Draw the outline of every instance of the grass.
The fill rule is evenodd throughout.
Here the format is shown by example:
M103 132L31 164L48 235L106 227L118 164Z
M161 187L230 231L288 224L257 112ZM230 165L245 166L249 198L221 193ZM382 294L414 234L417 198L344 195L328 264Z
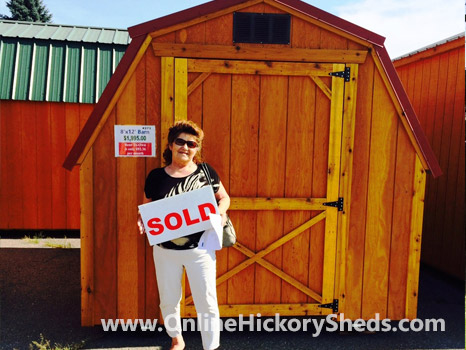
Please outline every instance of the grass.
M40 340L38 341L34 341L29 345L29 349L32 350L76 350L81 349L85 346L85 341L81 341L81 343L79 343L63 345L55 343L56 344L52 345L51 344L50 340L47 340L41 333L40 335Z
M47 240L43 243L43 244L48 247L53 248L57 248L68 249L72 248L71 243L66 241L68 237L64 236L65 242L61 244L48 241L52 239L49 237L45 238L41 232L40 234L36 234L31 238L30 236L26 236L22 239L28 243L37 244L38 244L45 239Z
M44 239L45 238L42 233L38 233L40 234L35 234L32 238L28 236L26 236L22 239L30 243L38 244L40 239Z

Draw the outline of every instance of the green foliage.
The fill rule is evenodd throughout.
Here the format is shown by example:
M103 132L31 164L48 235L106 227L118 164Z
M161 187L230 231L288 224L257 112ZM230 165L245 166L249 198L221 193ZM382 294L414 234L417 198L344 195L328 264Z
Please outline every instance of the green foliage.
M45 339L45 338L41 333L40 336L40 342L34 341L29 345L29 349L32 350L76 350L81 349L85 346L85 341L80 342L82 343L72 344L63 345L57 344L51 345L50 340Z
M0 15L0 18L12 20L35 22L51 23L52 16L44 4L42 0L11 0L6 3L6 5L11 12L11 16L4 15Z

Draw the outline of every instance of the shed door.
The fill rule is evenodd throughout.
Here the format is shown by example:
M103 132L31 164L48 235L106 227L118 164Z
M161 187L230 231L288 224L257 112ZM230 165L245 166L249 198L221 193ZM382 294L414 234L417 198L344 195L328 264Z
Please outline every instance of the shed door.
M230 215L238 234L237 246L217 252L217 286L221 316L236 316L240 314L283 315L319 315L332 313L332 309L322 308L322 304L333 303L334 297L338 209L322 203L338 201L341 153L344 79L328 76L330 72L344 71L345 64L323 64L162 58L162 140L166 139L167 128L174 120L188 118L200 124L206 133L203 152L205 160L214 166L232 199ZM195 310L187 281L182 303L182 315L186 317L195 315Z

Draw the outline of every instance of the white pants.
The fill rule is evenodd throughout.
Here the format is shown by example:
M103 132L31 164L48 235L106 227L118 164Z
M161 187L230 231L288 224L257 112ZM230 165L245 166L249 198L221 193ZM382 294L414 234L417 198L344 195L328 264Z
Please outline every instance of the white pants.
M181 277L185 266L197 314L204 349L210 350L219 347L220 329L219 313L216 288L216 260L215 251L209 251L197 248L185 250L176 250L166 249L154 244L153 253L160 299L160 306L168 335L173 338L181 334L180 303L182 295Z

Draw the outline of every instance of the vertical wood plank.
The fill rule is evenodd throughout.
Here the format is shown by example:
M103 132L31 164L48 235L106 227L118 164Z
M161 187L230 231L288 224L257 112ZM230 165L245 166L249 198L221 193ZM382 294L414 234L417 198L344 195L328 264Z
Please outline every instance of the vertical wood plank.
M411 319L416 318L417 312L419 273L421 248L423 213L425 188L426 174L418 157L416 157L414 183L413 188L414 190L414 194L412 198L412 203L410 239L409 251L408 270L408 274L406 302L406 318Z
M312 189L312 175L313 161L312 157L303 157L304 154L314 154L315 114L315 98L316 88L314 82L308 77L290 77L288 91L288 107L286 158L285 197L311 197ZM283 246L283 271L297 280L307 286L309 274L309 238L310 230L307 230ZM289 232L311 218L311 212L284 212L284 232ZM307 301L307 295L287 283L282 283L282 303L298 303Z
M118 317L125 318L137 318L139 308L138 281L138 244L137 240L139 235L137 231L137 206L141 201L138 202L139 193L137 184L138 158L118 158L116 163L117 177L117 281L117 303ZM117 125L137 125L137 89L136 74L133 74L126 86L117 104L116 108L117 112L116 121Z
M395 173L394 201L393 210L392 229L390 253L389 278L388 305L388 318L398 320L404 318L405 314L405 305L408 257L409 253L411 216L410 217L412 203L413 185L415 159L416 155L411 143L402 123L398 123L398 134Z
M255 197L257 193L259 112L259 97L260 77L248 75L232 75L231 125L231 157L230 184L230 197ZM228 304L254 304L254 285L255 263L233 277L228 282ZM256 251L256 213L251 211L232 211L230 215L237 233L237 240L252 251ZM243 254L233 249L229 249L228 260L228 269L232 268L247 258Z
M187 83L188 79L187 74L187 59L181 58L177 58L175 61L175 98L174 102L175 116L175 122L182 120L187 120Z
M327 171L328 163L329 141L330 111L330 101L320 89L316 89L316 111L315 116L314 149L312 156L313 160L312 181L312 198L325 198L327 194ZM309 272L309 287L316 292L321 293L322 289L323 276L325 221L321 221L311 227L310 237ZM310 302L315 302L312 298L308 297ZM316 216L315 212L310 216Z
M432 148L438 160L440 160L443 128L444 121L445 103L447 92L448 64L448 53L445 53L439 56L439 61L438 80L436 86L436 102L434 106L435 115L434 115L432 133ZM432 213L432 217L426 217L426 227L433 227L437 228L436 223L438 217L437 213L438 205L438 188L442 178L438 178L431 182L428 190L429 194L429 201L433 202ZM440 242L440 237L438 237L438 233L432 230L430 237L431 244L424 249L423 256L432 263L438 263L435 252Z
M276 76L261 76L260 99L259 161L258 176L258 197L280 197L284 196L285 170L285 160L286 140L282 135L286 131L288 78ZM263 249L283 235L283 212L257 212L257 223L256 250ZM279 303L281 299L281 279L267 270L260 266L256 266L255 303L259 304L266 303ZM277 267L282 268L282 246L267 255L265 259Z
M458 74L459 51L451 51L448 55L447 91L445 99L444 115L442 127L441 143L439 148L440 154L438 159L440 166L443 171L444 175L438 178L438 182L436 204L436 218L434 227L435 237L434 244L436 253L438 250L441 252L437 258L438 266L445 271L445 262L448 260L441 258L449 254L448 244L452 239L452 232L446 230L445 223L445 217L450 205L446 196L449 183L448 180L454 181L452 177L449 173L450 169L454 171L454 177L456 177L456 170L450 168L449 158L453 132L454 122L454 115L455 93L457 86L458 76L463 74Z
M134 209L135 213L135 220L133 224L136 228L137 254L137 269L138 305L137 316L142 319L146 313L145 309L146 291L146 237L139 234L136 223L137 221L138 205L143 202L144 196L143 189L144 191L145 177L146 172L145 165L145 158L139 157L135 159L136 161L136 171L135 175L136 181L136 187L134 191L136 195L136 201ZM145 57L143 57L139 63L135 72L136 84L136 125L146 125L147 101L146 96L146 78L147 74ZM150 254L148 258L152 258L152 254ZM152 50L146 50L146 53Z
M160 156L162 159L163 152L167 144L168 130L173 125L174 121L174 57L161 57L161 71L162 69L161 78L161 121L160 126L161 132L160 145Z
M442 256L445 257L444 262L444 270L459 278L464 277L464 269L456 262L464 260L464 233L461 226L456 226L457 222L460 218L455 214L458 206L464 208L464 160L464 153L465 149L464 144L465 136L464 132L465 82L465 78L464 74L457 74L452 116L452 131L450 142L450 149L448 161L448 175L445 199L445 214L443 228L445 234L445 238L442 243ZM464 64L464 49L459 50L458 70L462 71ZM458 169L461 169L462 179L458 177Z
M420 117L425 119L425 132L431 146L438 159L438 154L434 147L434 125L437 118L436 107L438 103L444 103L438 99L438 89L440 69L440 56L436 56L432 58L430 65L431 78L429 84L428 94L425 96L426 100L427 109L425 113L420 114ZM433 179L432 177L428 177L427 181L425 213L424 220L424 227L428 228L423 234L425 242L431 242L434 238L435 232L430 227L434 227L436 189L437 185L437 179ZM433 256L433 252L430 248L429 244L423 246L423 251L422 255L424 261L432 263Z
M20 162L24 170L22 172L22 186L16 189L17 190L21 187L23 199L23 213L22 211L24 226L21 228L34 229L38 228L38 211L37 213L38 201L37 164L37 132L35 118L35 104L32 102L24 102L21 104L22 124L21 130L22 156ZM28 183L28 187L24 185ZM16 173L14 176L18 176Z
M327 178L327 201L337 201L339 194L339 188L341 161L342 129L344 86L344 80L333 76L332 81L332 93L330 119L329 140L329 148ZM322 303L329 303L333 301L334 297L335 270L338 212L336 208L327 209L325 228L324 259L323 281L322 292ZM335 64L332 71L341 71L345 69L345 65Z
M465 245L465 236L463 231L465 223L465 214L464 216L465 208L465 170L463 166L458 166L457 189L454 199L457 204L455 208L454 225L453 227L454 231L458 233L452 243L454 250L451 255L455 257L459 256L464 258L459 260L449 258L452 260L451 264L457 266L457 276L465 272L465 262L464 256L465 252L463 248ZM465 149L461 142L458 160L458 164L462 165L465 164ZM465 136L465 121L462 117L461 130L462 140Z
M8 229L8 215L9 199L7 196L7 190L8 178L7 171L8 167L7 156L7 124L8 126L7 118L11 118L11 101L6 101L0 100L0 229Z
M317 26L301 19L297 17L293 17L290 38L292 48L297 48L318 49L320 46L321 38L321 34L322 30ZM305 33L305 35L302 34Z
M93 187L93 149L92 147L80 167L80 184L81 218L80 225L81 281L81 326L94 326L94 295L95 291L94 284L94 223L94 215L93 198L94 194Z
M103 127L93 146L93 171L94 175L93 182L94 193L93 197L94 219L94 263L95 289L94 302L94 320L96 321L102 318L117 318L117 229L116 224L117 218L116 159L114 156L114 125L116 124L115 113L114 109L110 114L106 123Z
M342 147L340 181L340 192L339 197L344 198L345 206L339 218L338 227L337 269L336 274L337 275L335 288L336 294L340 300L339 306L344 313L347 293L346 286L346 259L348 247L348 239L350 224L349 220L351 213L352 194L351 190L353 175L353 169L354 139L356 119L356 108L358 81L358 65L352 64L348 66L351 72L350 81L345 84L345 89L343 113Z
M38 228L45 229L50 229L52 226L52 164L50 155L51 153L51 135L50 112L50 105L47 103L37 102L35 108L35 114L37 134L37 175L38 195L37 202Z
M212 19L206 22L205 29L205 43L207 44L226 45L230 45L234 43L232 43L233 21L233 14L232 13Z
M217 172L228 193L230 184L230 127L231 123L230 119L231 109L231 75L217 74L213 74L203 83L203 128L205 135L203 146L203 153L205 161L212 165ZM217 276L226 272L228 267L228 256L229 250L224 250L217 252ZM217 292L219 304L225 304L227 299L228 291L228 286L226 282L217 287Z
M359 84L356 105L356 111L354 145L353 158L354 156L351 192L355 194L351 197L350 208L350 225L348 235L348 245L346 255L345 289L349 292L345 294L344 308L345 316L354 319L361 318L363 278L366 215L369 167L369 154L370 146L374 75L374 63L370 56L363 65L359 66L359 79L365 83Z
M23 194L18 189L23 187L22 184L23 173L24 169L21 162L23 150L22 141L22 136L23 118L21 104L19 103L12 102L10 113L11 113L7 118L6 127L8 131L7 136L7 145L6 150L8 169L10 169L7 173L7 183L6 188L7 198L9 199L8 216L8 227L11 228L24 227L23 216L24 216L23 207Z
M67 229L67 216L66 177L66 171L62 166L63 162L66 157L66 123L65 104L61 103L51 103L50 108L51 138L51 152L50 154L53 180L51 185L52 197L52 224L51 228L56 229Z
M371 134L369 168L369 177L366 220L366 230L364 264L362 312L362 317L366 319L371 318L378 312L383 319L387 315L389 262L391 225L392 213L394 177L396 146L396 137L398 122L398 116L379 73L375 73Z
M153 169L161 166L160 147L161 149L161 124L160 120L161 100L161 59L155 56L152 50L147 50L145 55L146 65L146 124L151 125L155 125L156 129L156 157L152 158L146 158L146 165L145 167L146 175ZM159 306L160 300L159 298L155 272L155 268L153 260L153 249L146 241L146 268L145 279L146 283L145 294L145 318L154 318L161 319Z
M210 76L203 84L202 110L203 114L202 126L205 132L204 149L203 151L204 159L216 169L225 188L229 191L230 179L230 139L231 83L231 76ZM205 44L232 45L232 24L233 26L232 12L205 22ZM216 254L217 258L217 277L228 269L228 258L229 250L222 250ZM227 300L228 290L228 284L224 283L217 287L218 304L225 304ZM216 88L220 89L217 96Z
M79 184L79 170L76 166L71 172L67 171L65 176L66 182L66 197L74 200L67 201L67 207L66 205L67 213L66 217L67 219L67 229L79 229L80 220L79 211L79 187L76 185ZM65 118L66 152L67 155L79 135L79 104L66 104L65 107L66 120Z

